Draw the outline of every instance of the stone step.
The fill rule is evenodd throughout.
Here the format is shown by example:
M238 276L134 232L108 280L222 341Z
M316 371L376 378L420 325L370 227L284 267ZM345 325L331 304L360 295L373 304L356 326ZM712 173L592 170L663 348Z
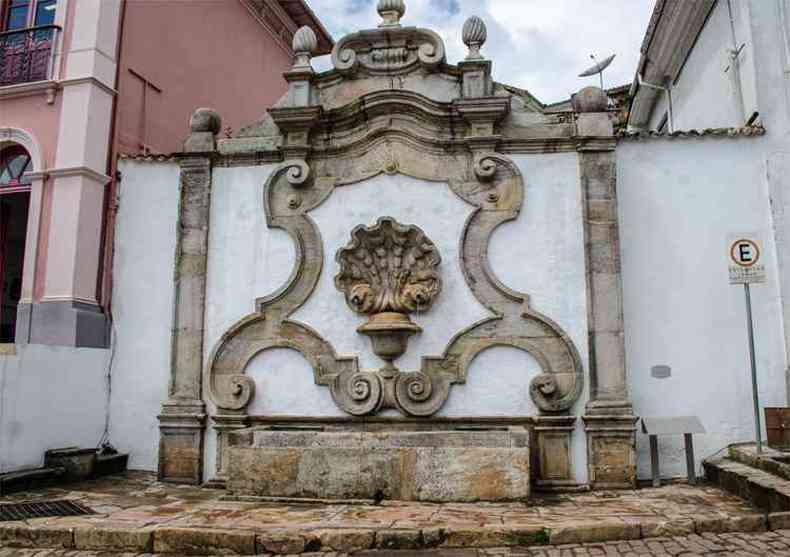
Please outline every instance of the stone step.
M712 483L719 486L725 490L750 502L755 506L767 512L780 513L790 511L790 481L759 468L724 456L706 460L703 464L707 479Z
M0 496L47 487L59 482L63 477L66 471L61 467L48 467L44 468L30 469L4 474L0 474Z
M384 551L408 551L403 555L412 555L418 551L456 551L460 555L465 551L479 549L556 546L684 536L730 533L763 532L770 527L775 530L786 530L790 525L790 513L773 515L749 514L730 516L692 516L676 519L615 519L554 524L549 522L544 526L475 526L462 524L445 527L399 528L385 526L374 528L328 528L308 529L297 527L269 530L171 526L145 527L124 526L122 522L74 524L39 521L0 523L0 551L9 548L95 551L113 555L132 553L153 553L165 555L290 555L321 552L337 552L348 554L371 550Z

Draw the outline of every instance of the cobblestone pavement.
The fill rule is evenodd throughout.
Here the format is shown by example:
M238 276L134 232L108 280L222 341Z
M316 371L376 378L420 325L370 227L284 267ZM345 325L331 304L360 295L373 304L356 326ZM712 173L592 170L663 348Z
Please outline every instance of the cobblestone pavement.
M748 534L708 534L679 537L579 545L569 545L540 548L512 548L469 550L457 549L417 551L391 551L383 550L354 553L353 557L581 557L723 557L727 556L738 557L760 556L765 557L790 557L790 531L780 531ZM171 554L166 556L148 554L44 550L0 549L0 557L177 557ZM305 553L301 557L348 557L343 553Z

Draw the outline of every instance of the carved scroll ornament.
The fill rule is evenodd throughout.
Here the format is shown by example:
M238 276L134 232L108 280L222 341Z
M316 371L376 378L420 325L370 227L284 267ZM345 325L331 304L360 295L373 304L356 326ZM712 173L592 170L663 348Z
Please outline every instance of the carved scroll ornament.
M380 75L407 72L418 66L431 70L441 65L446 59L444 42L438 34L430 30L411 27L401 27L400 20L405 12L405 3L401 0L379 0L378 11L383 20L378 29L365 30L345 36L335 46L332 53L332 59L335 69L342 74L349 75L361 70L374 75Z
M308 187L292 185L288 175L291 165L286 162L272 174L265 187L264 202L268 226L286 230L295 242L297 263L289 280L278 292L257 301L257 311L230 329L216 347L208 364L209 394L222 413L244 413L255 391L251 380L243 372L257 354L273 348L291 348L300 352L311 364L316 384L327 386L339 407L355 417L372 414L391 406L410 416L431 416L447 401L452 384L464 384L469 367L478 353L495 346L510 346L531 353L544 371L532 381L528 394L542 413L566 413L579 398L583 384L582 366L575 346L559 326L530 307L528 295L512 291L498 280L489 267L487 249L492 232L500 225L517 217L523 202L523 181L516 165L504 155L492 152L481 154L433 150L407 137L381 135L346 149L341 155L314 159L309 163L315 177ZM323 269L323 244L318 228L308 215L338 187L367 180L381 173L392 173L394 167L401 174L428 181L446 183L459 198L476 208L464 227L461 239L461 270L472 293L491 312L491 317L456 334L441 356L423 358L420 371L404 372L387 365L375 372L361 370L356 357L339 357L329 343L307 325L288 319L313 293ZM402 227L385 218L369 231L363 227L354 231L352 242L336 256L340 269L335 281L353 310L373 316L361 329L392 328L392 317L409 328L408 312L428 309L442 288L438 273L439 255L416 227ZM402 339L378 350L392 360L406 342ZM374 246L383 237L389 246L383 253ZM409 268L407 273L390 272L398 263ZM407 239L403 252L396 255L395 244ZM381 274L381 264L387 265L388 272Z

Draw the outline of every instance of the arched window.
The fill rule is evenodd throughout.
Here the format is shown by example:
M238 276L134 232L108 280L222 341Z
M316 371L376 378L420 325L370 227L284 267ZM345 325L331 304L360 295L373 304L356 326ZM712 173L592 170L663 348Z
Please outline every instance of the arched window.
M28 186L30 182L24 178L24 173L32 170L31 165L32 165L31 158L27 151L21 146L16 145L3 148L0 152L0 188Z
M25 148L17 144L0 147L0 343L14 342L16 337L17 312L21 294L27 225L30 197L30 181L25 178L25 173L32 170L31 156Z

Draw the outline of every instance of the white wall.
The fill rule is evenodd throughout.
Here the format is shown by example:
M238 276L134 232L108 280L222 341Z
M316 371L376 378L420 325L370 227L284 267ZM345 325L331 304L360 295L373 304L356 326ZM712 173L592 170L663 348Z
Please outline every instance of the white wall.
M112 372L112 397L110 419L112 441L118 449L130 453L129 468L156 471L159 434L157 417L162 403L167 397L169 383L173 304L173 280L179 195L179 167L173 163L156 163L121 160L119 167L122 177L120 185L115 245L113 307L115 343L115 354Z
M729 234L754 231L764 236L766 263L771 270L769 283L753 287L760 394L763 406L785 406L785 353L774 244L770 226L770 208L764 158L764 139L621 142L618 148L618 191L620 207L626 344L631 393L637 415L656 417L698 415L709 432L696 438L698 461L731 443L753 440L754 432L743 288L728 285L726 242ZM685 475L681 439L661 440L662 472L667 476ZM641 433L638 438L640 476L649 477L648 440ZM673 377L661 380L650 377L652 365L671 365Z
M107 400L106 378L109 350L83 349L37 345L17 345L15 355L0 355L0 473L43 466L44 451L51 449L75 446L83 448L97 447L104 431Z
M322 233L325 253L324 270L313 296L292 317L316 329L342 355L357 355L364 370L382 366L371 350L369 340L354 331L365 320L351 311L332 282L338 270L334 258L336 251L348 243L352 229L359 224L373 224L381 216L392 216L401 222L420 226L436 244L442 256L443 291L432 311L413 317L425 332L411 340L407 354L396 363L404 370L419 369L421 356L440 355L454 334L488 315L467 287L460 270L458 253L461 231L472 209L452 193L446 184L429 183L403 176L379 176L359 184L339 187L326 202L310 213ZM534 307L561 324L575 342L587 367L587 334L583 245L577 156L573 154L515 157L525 178L526 203L518 221L504 225L494 233L490 250L491 266L507 286L530 293ZM273 167L217 168L214 173L209 258L206 349L207 356L227 329L254 309L254 300L278 289L289 276L295 260L292 241L283 231L267 229L263 209L263 185ZM441 416L533 415L537 413L528 394L529 382L539 371L532 357L515 349L497 348L481 354L471 366L468 385L455 387ZM342 416L325 387L314 386L312 369L296 351L274 350L256 357L245 372L256 380L258 390L248 413L263 415ZM578 481L585 481L584 438L581 428L576 439ZM215 441L212 431L207 442L207 475L213 470Z
M702 129L713 127L742 126L741 110L729 72L724 72L730 63L727 52L732 46L730 22L726 0L722 0L716 4L697 41L677 81L672 87L674 126L674 130ZM649 128L655 130L669 107L663 91L651 116ZM744 68L744 74L748 74L748 68Z

